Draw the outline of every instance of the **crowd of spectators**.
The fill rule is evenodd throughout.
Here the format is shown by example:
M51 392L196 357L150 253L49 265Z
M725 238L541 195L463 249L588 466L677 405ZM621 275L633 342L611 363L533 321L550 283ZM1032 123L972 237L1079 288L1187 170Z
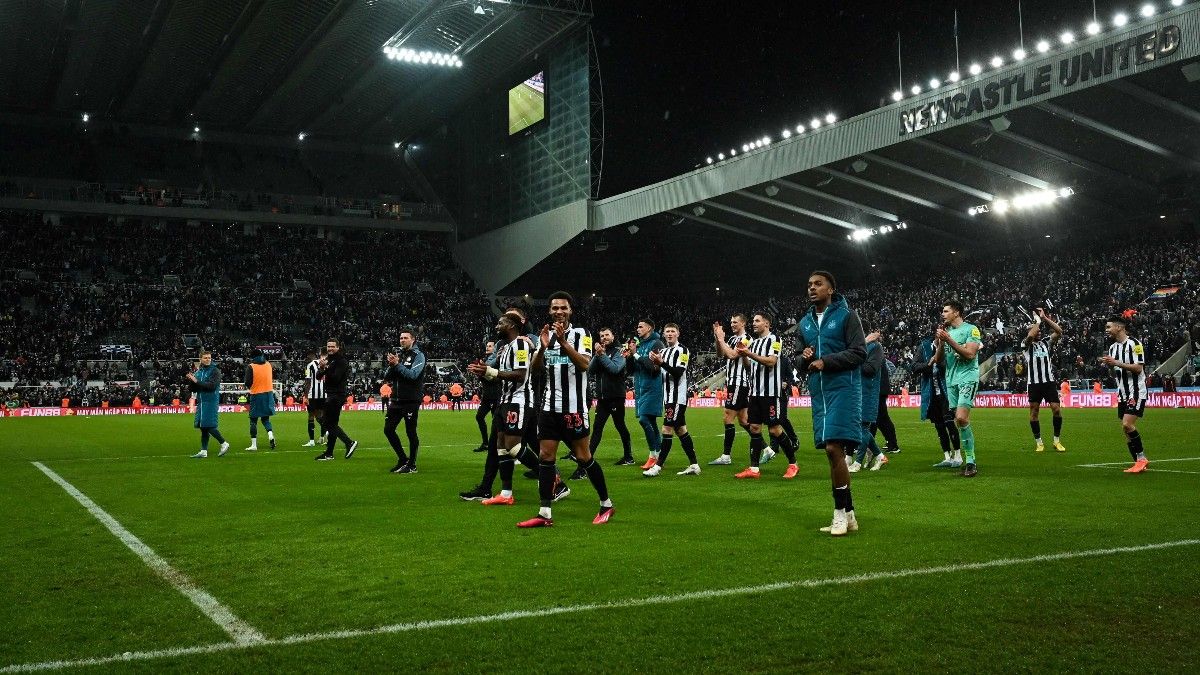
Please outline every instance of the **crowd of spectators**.
M313 228L245 225L173 224L91 217L46 224L34 214L0 213L0 233L7 245L0 283L0 381L15 386L6 396L27 402L168 400L181 397L184 360L199 346L214 350L220 363L227 364L226 382L238 379L241 360L254 345L282 344L285 356L278 378L294 393L310 354L330 336L339 336L352 363L351 392L362 399L376 392L382 355L395 346L400 328L412 328L432 364L427 373L427 392L437 399L453 381L466 384L468 398L479 384L464 375L466 363L480 357L497 309L508 303L533 304L529 298L486 299L454 262L441 236L371 230L321 232ZM1150 364L1159 363L1200 333L1200 244L1193 238L1128 244L1125 238L1058 255L1012 255L958 266L933 274L914 272L844 282L842 290L869 328L881 330L895 390L908 385L921 338L932 334L944 301L955 297L969 309L968 319L984 329L984 359L994 356L995 368L985 368L985 387L1021 391L1025 374L1019 351L1033 308L1045 307L1066 330L1053 356L1059 379L1110 384L1111 374L1095 361L1107 346L1104 319L1121 312L1133 317L1133 334L1144 342ZM711 325L737 312L770 311L790 352L792 329L809 305L803 287L795 294L757 297L718 294L707 298L643 295L579 298L576 316L593 331L610 326L621 342L634 337L638 319L677 323L693 355L691 376L696 382L721 371L722 361L714 353ZM1165 379L1163 386L1192 386L1194 373L1179 380ZM535 329L541 325L541 309L530 310Z

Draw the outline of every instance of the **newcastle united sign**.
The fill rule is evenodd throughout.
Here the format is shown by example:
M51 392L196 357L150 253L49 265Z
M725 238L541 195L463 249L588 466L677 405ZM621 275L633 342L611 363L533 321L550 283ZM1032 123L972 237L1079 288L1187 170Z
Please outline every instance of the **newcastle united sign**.
M1062 58L1058 61L1032 66L1024 72L1013 72L995 81L965 84L956 90L949 90L941 97L914 108L900 111L900 136L945 124L949 120L957 120L974 116L995 114L1014 103L1051 92L1052 81L1055 77L1061 87L1066 88L1134 68L1174 54L1181 45L1181 31L1178 25L1167 25L1155 30L1151 30L1098 46L1093 49Z

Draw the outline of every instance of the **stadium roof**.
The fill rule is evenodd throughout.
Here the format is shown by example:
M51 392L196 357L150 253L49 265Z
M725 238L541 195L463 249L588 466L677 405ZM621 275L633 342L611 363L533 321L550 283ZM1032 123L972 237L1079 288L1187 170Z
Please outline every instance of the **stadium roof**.
M915 257L967 245L1074 231L1100 223L1128 222L1167 214L1191 218L1200 197L1200 84L1200 5L1191 4L937 88L851 119L773 139L759 148L731 148L736 152L687 174L591 204L588 227L592 231L675 218L728 233L729 242L746 235L794 249L857 256L863 249ZM1064 187L1075 193L1066 199L1049 197ZM1044 197L1036 207L1025 207L1032 194Z
M116 0L102 3L62 0L56 2L0 3L0 23L6 26L6 38L0 48L0 107L39 113L89 114L91 119L294 136L300 132L319 138L388 142L403 140L450 115L461 104L489 87L508 86L509 72L591 17L590 0L213 0L204 2ZM385 45L454 54L466 64L461 69L393 62L382 52Z

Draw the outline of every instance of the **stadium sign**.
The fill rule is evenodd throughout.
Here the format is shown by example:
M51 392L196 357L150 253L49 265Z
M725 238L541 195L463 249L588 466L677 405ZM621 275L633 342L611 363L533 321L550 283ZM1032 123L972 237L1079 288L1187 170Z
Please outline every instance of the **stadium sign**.
M1062 88L1069 88L1078 84L1128 70L1174 54L1181 46L1181 31L1178 25L1168 25L1156 30L1152 30L1098 46L1093 49L1061 58L1057 63L1051 62L1032 66L1023 72L1012 73L989 83L980 83L940 97L917 107L900 111L900 136L907 135L956 120L984 114L996 114L1021 101L1050 93L1055 70Z

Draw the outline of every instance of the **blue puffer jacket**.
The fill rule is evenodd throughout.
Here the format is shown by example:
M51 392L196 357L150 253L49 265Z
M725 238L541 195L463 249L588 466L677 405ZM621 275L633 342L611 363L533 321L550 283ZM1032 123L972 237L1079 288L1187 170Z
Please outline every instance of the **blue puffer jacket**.
M879 395L881 384L881 372L884 368L882 350L877 342L872 342L865 345L866 353L866 359L860 368L861 378L861 400L862 422L867 424L876 422L878 418L879 404Z
M657 417L663 415L664 394L661 368L651 363L648 358L650 352L665 349L665 344L658 333L652 331L646 338L639 341L635 354L626 360L627 367L634 377L634 389L637 415L648 415Z
M194 428L214 428L218 427L218 421L221 372L214 363L207 366L202 366L194 373L197 383L190 383L190 388L197 393L194 423Z
M818 359L824 362L824 370L808 372L809 389L812 399L812 409L815 446L823 449L828 441L839 441L850 447L857 447L860 439L863 401L860 367L866 359L864 335L859 317L848 306L844 297L835 293L819 328L815 308L811 309L801 321L797 349L801 352L810 345L814 350L814 358L800 361L802 370L807 372L809 363Z

